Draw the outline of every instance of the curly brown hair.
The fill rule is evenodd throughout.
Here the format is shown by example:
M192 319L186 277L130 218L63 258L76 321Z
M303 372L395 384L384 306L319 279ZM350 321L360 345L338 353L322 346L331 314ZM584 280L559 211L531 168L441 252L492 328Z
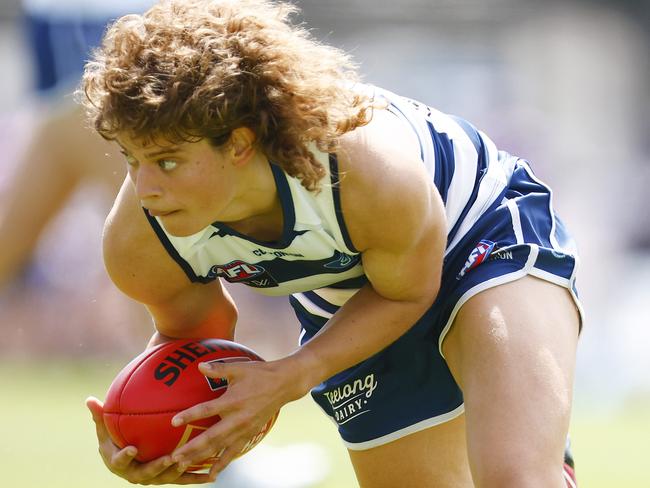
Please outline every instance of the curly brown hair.
M246 125L256 133L258 146L269 159L300 180L307 189L316 190L325 171L307 147L313 142L320 151L331 152L337 150L337 141L342 134L368 123L373 109L373 100L357 88L358 78L356 67L344 52L316 41L303 27L291 24L290 16L299 10L293 4L263 0L170 0L161 2L142 15L126 15L110 26L100 46L86 66L80 91L95 129L106 139L113 140L121 133L151 141L159 136L171 142L194 141L206 138L216 145L224 144L233 129Z

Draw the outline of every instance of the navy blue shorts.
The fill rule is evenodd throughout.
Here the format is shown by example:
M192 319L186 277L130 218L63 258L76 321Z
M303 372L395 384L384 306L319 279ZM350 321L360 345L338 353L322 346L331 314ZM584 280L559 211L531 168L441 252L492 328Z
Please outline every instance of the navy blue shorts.
M530 275L555 283L570 290L580 311L575 285L577 258L573 241L552 209L550 189L536 178L526 163L520 160L517 164L503 199L492 206L445 259L441 288L434 304L409 331L391 345L363 362L334 376L312 390L312 397L335 423L346 446L353 450L369 449L455 418L464 411L463 396L451 373L441 352L442 342L460 308L467 300L481 291ZM304 330L301 342L306 341L328 320L307 312L296 300L291 300Z

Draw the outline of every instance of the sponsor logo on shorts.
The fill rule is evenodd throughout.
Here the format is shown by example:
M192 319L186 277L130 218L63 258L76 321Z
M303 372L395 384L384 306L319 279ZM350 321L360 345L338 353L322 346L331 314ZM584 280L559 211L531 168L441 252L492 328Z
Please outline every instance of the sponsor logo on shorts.
M495 247L495 243L488 240L481 240L471 252L463 267L457 277L457 279L461 279L467 273L485 261L486 261Z
M340 426L361 415L370 412L368 403L378 385L378 383L373 373L366 375L364 379L358 378L332 390L324 393L333 410L335 419Z
M490 261L495 260L511 260L514 258L512 250L504 249L495 249L491 254L490 258L489 259Z

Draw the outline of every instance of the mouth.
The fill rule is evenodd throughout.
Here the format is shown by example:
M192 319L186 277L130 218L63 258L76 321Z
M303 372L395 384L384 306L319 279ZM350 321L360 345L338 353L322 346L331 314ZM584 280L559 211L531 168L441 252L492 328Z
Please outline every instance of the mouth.
M154 217L164 217L172 214L177 212L178 210L165 211L161 210L150 209L148 208L147 210L150 215Z

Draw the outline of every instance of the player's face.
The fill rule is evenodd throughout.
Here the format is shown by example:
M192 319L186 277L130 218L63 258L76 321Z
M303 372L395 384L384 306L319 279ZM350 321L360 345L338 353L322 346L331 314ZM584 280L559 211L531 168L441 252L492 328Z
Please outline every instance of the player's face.
M147 209L152 216L159 217L167 232L176 236L187 236L198 232L216 220L227 221L236 193L235 169L228 157L227 152L213 146L205 139L198 142L183 142L176 144L166 143L162 141L146 144L139 140L124 136L117 139L127 160L128 173L142 206Z

